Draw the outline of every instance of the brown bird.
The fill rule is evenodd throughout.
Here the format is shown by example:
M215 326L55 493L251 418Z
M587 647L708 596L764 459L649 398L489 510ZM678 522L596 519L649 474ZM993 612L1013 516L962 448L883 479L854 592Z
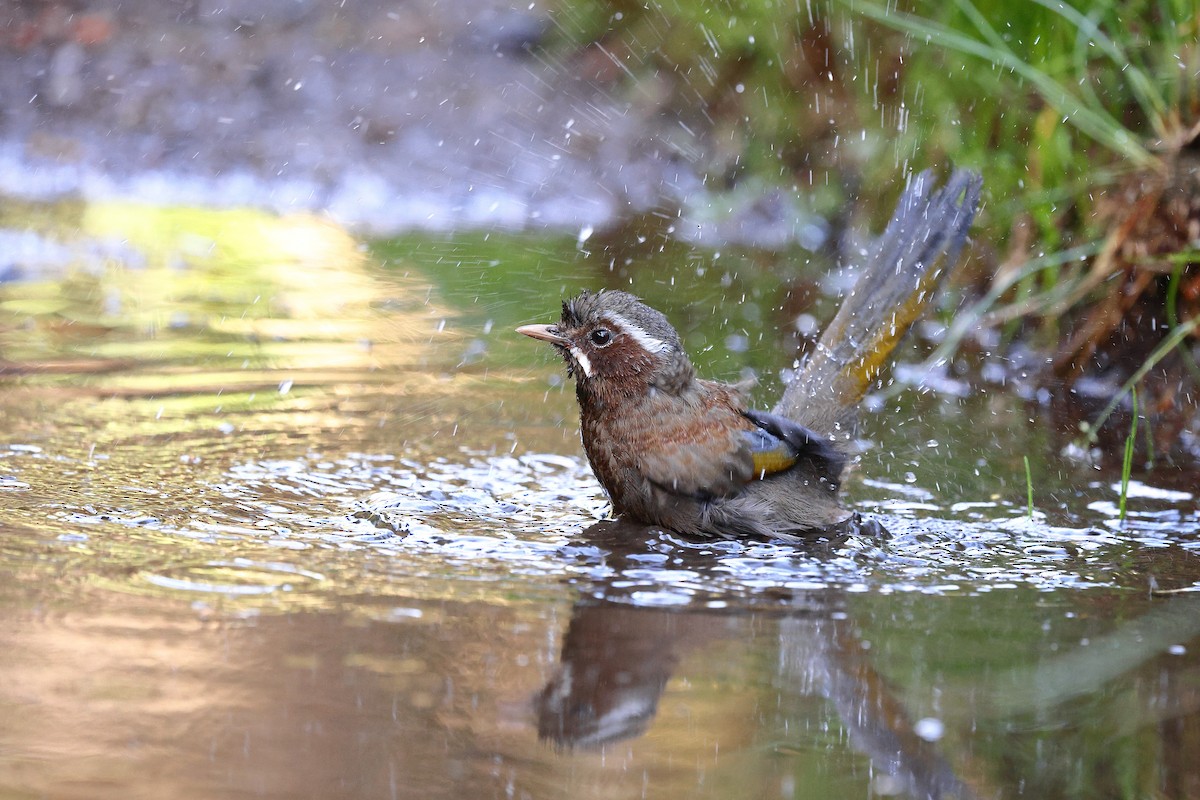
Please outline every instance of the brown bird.
M941 275L955 264L977 209L982 178L968 171L956 171L941 190L934 192L931 173L921 173L910 181L887 228L862 257L860 278L808 358L771 412L748 409L738 387L698 378L676 332L664 315L621 290L586 293L564 303L561 321L553 325L523 325L517 332L551 343L564 358L576 383L585 452L618 517L690 535L731 537L760 536L790 539L840 523L851 516L837 500L859 402L903 335L929 304Z

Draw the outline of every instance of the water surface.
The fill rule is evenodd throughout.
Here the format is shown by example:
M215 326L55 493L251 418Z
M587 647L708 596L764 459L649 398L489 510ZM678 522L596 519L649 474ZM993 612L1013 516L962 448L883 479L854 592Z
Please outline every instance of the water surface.
M612 242L476 234L364 244L317 220L228 213L90 208L78 224L92 242L65 278L0 286L0 745L0 795L95 798L226 797L1187 797L1199 793L1200 528L1193 474L1178 469L1137 475L1127 523L1117 522L1116 476L1056 455L1063 442L1036 398L998 380L971 388L951 370L927 377L924 389L880 389L864 422L865 452L846 489L849 503L882 526L801 547L765 542L698 542L605 521L605 500L581 456L572 394L553 355L511 331L517 324L554 319L561 296L589 286L631 286L675 319L704 374L729 380L755 373L766 405L796 342L777 333L802 313L825 319L831 303L814 290L824 268L802 254L719 253L633 241L620 256ZM1035 515L1028 517L1023 455L1033 463Z

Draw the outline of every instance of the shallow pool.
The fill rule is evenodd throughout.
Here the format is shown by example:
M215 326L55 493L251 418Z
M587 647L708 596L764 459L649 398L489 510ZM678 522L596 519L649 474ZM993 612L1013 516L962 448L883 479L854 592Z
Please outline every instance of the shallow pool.
M93 242L63 278L0 285L0 719L0 796L77 798L304 797L512 798L1189 797L1200 791L1200 526L1194 474L1177 469L1134 475L1126 522L1118 521L1118 475L1058 455L1065 441L1037 397L1010 379L968 382L946 369L916 388L881 387L863 424L864 452L847 487L848 503L879 524L803 547L767 542L697 542L604 520L605 501L581 454L572 393L551 354L511 331L517 324L553 320L562 296L590 286L631 286L676 321L704 373L727 380L757 373L765 405L795 344L777 333L805 314L827 319L828 299L797 309L793 299L821 273L801 257L642 247L611 257L572 238L459 235L363 244L317 219L125 208L89 211L81 226ZM1023 457L1030 457L1034 512L1029 514Z

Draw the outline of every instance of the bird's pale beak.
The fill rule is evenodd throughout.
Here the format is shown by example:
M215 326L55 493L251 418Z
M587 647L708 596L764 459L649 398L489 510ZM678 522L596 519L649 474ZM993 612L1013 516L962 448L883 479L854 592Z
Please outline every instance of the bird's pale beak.
M532 338L548 342L552 344L564 347L570 347L570 341L559 333L557 328L552 325L526 325L516 329L516 332L523 334Z

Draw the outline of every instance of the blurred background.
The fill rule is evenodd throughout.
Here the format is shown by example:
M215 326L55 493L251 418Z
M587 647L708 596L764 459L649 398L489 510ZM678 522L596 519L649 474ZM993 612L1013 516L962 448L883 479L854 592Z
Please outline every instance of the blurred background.
M71 243L78 205L125 203L313 214L375 241L415 231L560 232L575 236L614 271L639 269L633 257L677 242L779 251L826 256L820 275L886 214L906 174L955 163L983 171L988 193L970 266L956 282L960 319L942 356L961 344L1037 349L1051 358L1037 370L1057 396L1073 391L1099 405L1141 384L1143 411L1153 410L1158 448L1174 452L1195 414L1196 234L1197 21L1187 0L1072 6L1029 1L1018 15L977 3L905 7L831 2L787 8L770 0L706 4L431 2L5 2L0 10L0 165L2 273L9 280L63 272L72 261L124 256L112 242Z
M1114 2L690 2L427 0L0 0L0 720L0 797L1014 797L1179 798L1200 796L1200 686L1197 332L1200 321L1200 15L1193 0ZM962 263L869 397L845 502L883 527L795 546L769 542L700 542L614 524L581 452L574 394L554 356L512 332L517 325L555 320L561 300L587 288L625 287L668 314L704 376L756 380L755 403L769 405L856 277L856 259L914 172L954 166L982 173L985 197Z

